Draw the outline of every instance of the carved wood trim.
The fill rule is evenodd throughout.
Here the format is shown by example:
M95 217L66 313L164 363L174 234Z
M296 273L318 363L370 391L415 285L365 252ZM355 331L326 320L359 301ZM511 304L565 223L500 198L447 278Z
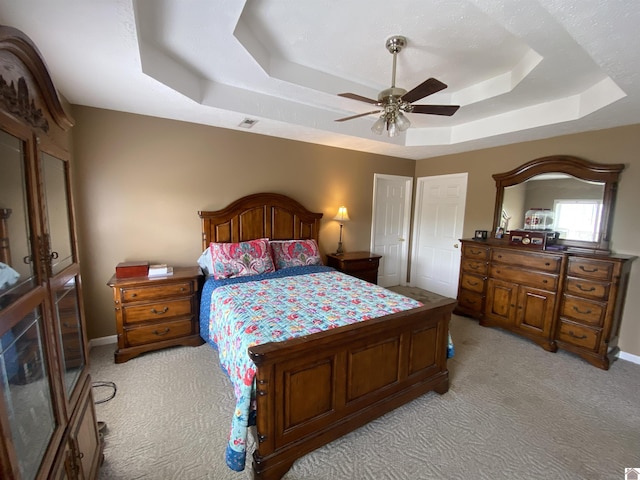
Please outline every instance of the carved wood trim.
M43 102L55 123L63 130L67 130L72 127L74 123L70 116L65 112L43 58L36 46L25 34L14 28L6 26L0 26L0 52L6 52L16 57L27 69L31 74L38 91L30 92L25 77L18 77L15 84L13 79L5 78L6 73L0 74L0 100L8 112L25 121L28 125L48 133L49 125L41 109L37 107L39 99ZM11 72L11 66L5 66L5 72Z

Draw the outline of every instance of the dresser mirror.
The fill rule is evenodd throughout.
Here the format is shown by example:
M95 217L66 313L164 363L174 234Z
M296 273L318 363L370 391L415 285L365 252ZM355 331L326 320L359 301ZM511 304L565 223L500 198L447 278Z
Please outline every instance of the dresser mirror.
M511 171L492 175L496 182L496 198L494 214L493 232L500 228L505 232L522 229L527 230L545 229L557 232L556 244L569 248L574 248L609 252L610 233L616 192L620 174L625 166L621 164L598 164L575 157L567 156L550 156L531 161ZM531 212L544 214L549 219L547 224L538 228L530 223Z

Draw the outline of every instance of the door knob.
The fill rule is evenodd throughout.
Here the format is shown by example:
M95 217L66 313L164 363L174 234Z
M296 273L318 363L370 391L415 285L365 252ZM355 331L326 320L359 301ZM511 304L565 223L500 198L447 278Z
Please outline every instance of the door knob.
M454 244L454 248L459 248L459 244L455 243L457 244Z

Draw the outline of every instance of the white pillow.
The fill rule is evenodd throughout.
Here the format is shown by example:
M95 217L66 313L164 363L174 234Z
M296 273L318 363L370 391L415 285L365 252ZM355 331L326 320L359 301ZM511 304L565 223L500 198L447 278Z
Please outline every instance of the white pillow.
M198 259L197 262L200 267L205 275L208 276L212 275L213 271L213 267L211 254L210 247L208 246Z

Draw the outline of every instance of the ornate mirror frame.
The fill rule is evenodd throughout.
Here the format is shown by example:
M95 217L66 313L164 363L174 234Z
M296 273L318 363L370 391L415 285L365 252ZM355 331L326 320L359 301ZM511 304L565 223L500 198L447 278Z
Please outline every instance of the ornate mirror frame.
M564 239L560 239L556 242L568 248L574 248L601 251L602 253L609 252L609 246L612 220L618 183L620 174L625 167L623 164L601 164L588 161L577 157L556 155L536 159L526 163L515 169L504 173L494 174L493 177L496 182L496 195L493 225L494 234L501 221L505 187L519 184L537 175L553 173L564 173L585 181L599 182L604 184L604 188L600 229L600 235L598 241L592 242Z

